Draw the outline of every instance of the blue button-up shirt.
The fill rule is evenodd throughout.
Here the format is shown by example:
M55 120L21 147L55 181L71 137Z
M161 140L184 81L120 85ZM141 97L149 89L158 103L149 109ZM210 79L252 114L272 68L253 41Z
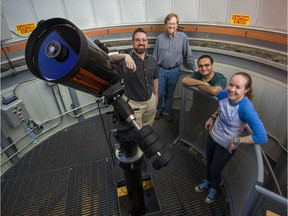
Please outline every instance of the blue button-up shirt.
M179 65L185 62L185 66L188 66L190 70L191 69L195 70L197 68L194 57L193 58L192 53L186 34L182 32L177 31L173 34L175 35L169 36L166 32L159 35L156 41L155 48L153 54L158 66L167 67L174 67Z

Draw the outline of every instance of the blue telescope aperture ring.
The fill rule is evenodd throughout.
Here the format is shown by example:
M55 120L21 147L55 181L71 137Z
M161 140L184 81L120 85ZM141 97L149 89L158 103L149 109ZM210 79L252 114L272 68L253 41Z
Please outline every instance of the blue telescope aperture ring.
M77 27L67 20L60 18L54 18L44 22L33 31L28 40L25 51L26 64L32 73L38 78L57 83L69 81L72 77L76 75L80 69L84 66L88 55L88 46L85 35ZM53 54L47 50L48 46L53 42L61 46L62 52L61 54L54 53L56 58L53 58Z

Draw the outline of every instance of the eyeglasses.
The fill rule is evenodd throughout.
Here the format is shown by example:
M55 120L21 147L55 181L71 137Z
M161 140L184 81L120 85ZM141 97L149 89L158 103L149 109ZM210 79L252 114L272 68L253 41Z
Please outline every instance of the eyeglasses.
M144 43L148 41L147 39L143 39L138 38L134 39L134 41L139 42L143 41L142 42Z
M212 64L206 64L202 65L198 65L199 69L200 68L206 67L206 68L210 66Z

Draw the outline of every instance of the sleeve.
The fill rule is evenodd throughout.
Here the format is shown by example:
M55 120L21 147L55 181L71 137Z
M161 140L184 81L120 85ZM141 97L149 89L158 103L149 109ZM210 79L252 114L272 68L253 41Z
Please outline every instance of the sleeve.
M196 70L197 68L196 64L195 63L195 59L192 54L192 50L189 44L189 42L187 36L183 33L184 35L183 50L183 54L184 62L185 60L187 64L191 69Z
M219 101L223 99L228 97L228 94L226 90L220 90L217 95L218 101Z
M151 64L153 67L154 71L154 75L153 79L158 79L159 78L159 74L158 69L156 62L152 56L150 57L152 57L152 61Z
M155 43L155 47L153 51L153 57L155 60L157 65L158 57L158 51L159 41L159 37L158 37Z
M248 124L252 132L252 138L255 144L265 144L268 140L267 133L264 126L257 113L253 106L251 101L247 98L247 99L244 103L243 102L239 108L239 115L240 119Z
M227 84L227 79L221 74L220 73L217 77L217 79L215 79L215 84L214 82L213 86L219 86L224 90L226 88Z

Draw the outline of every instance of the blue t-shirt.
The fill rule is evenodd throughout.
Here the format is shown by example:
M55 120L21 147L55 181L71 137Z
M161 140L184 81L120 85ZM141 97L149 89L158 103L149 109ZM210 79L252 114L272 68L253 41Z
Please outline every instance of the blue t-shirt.
M218 118L216 119L214 124L210 132L210 134L214 141L220 145L226 148L231 139L242 134L244 128L247 123L252 132L252 138L255 144L262 144L267 142L267 134L263 124L259 118L257 113L253 106L252 102L245 96L242 100L234 104L231 103L229 99L227 90L220 90L217 96L219 101L219 106L220 114Z
M163 33L158 36L156 41L155 46L153 53L153 57L154 57L156 61L158 66L167 67L174 67L179 65L183 63L187 63L185 65L190 69L191 69L195 70L197 67L195 63L195 60L192 54L192 52L187 36L184 32L176 31L173 36L170 37L167 33L168 32Z

